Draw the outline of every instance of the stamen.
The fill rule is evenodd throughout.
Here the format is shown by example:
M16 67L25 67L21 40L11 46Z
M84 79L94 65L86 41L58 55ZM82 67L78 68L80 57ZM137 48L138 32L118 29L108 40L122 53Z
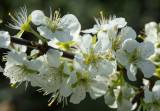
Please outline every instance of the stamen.
M14 20L17 20L11 15L10 11L8 15Z
M139 38L143 40L144 40L144 37L143 36L139 34L138 37Z
M122 39L124 37L120 36L119 39Z
M14 87L15 85L18 81L18 79L15 83L11 84L11 87Z
M55 15L56 13L56 17L55 22L57 21L59 14L59 13L56 9Z
M4 57L2 57L2 61L8 60Z
M50 107L57 98L59 94L59 90L56 94L56 96L54 98L48 105Z
M139 52L140 53L143 51L140 49Z
M120 36L119 36L118 42L124 37Z
M104 20L103 11L100 12L100 13L102 20L102 21L104 25Z

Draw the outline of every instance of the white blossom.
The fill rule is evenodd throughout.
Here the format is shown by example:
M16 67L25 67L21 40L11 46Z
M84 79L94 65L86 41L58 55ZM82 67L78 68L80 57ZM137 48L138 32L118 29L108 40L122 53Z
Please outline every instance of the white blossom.
M38 10L36 10L31 13L31 21L36 25L40 25L40 24L43 26L39 26L37 29L41 36L46 37L44 38L51 39L55 38L57 39L61 42L67 42L72 41L75 37L79 36L80 31L81 27L81 26L77 18L72 14L68 14L64 16L61 18L60 19L60 14L57 10L56 12L55 10L54 17L52 17L52 13L51 11L50 18L45 17L45 16L42 11ZM36 19L37 18L39 19Z
M9 25L8 26L13 29L19 30L20 31L17 35L17 37L21 37L21 36L23 33L26 27L28 27L29 23L28 24L29 21L28 20L27 11L26 7L22 7L24 8L21 8L21 12L17 13L16 11L15 15L14 13L15 17L10 14L12 13L9 13L9 16L11 16L11 19L13 23L9 23Z
M107 78L102 76L97 76L93 79L90 79L88 73L86 72L81 71L81 72L78 73L77 71L77 75L78 81L73 84L72 86L73 90L73 94L71 95L70 102L75 103L73 104L77 104L81 102L80 101L84 100L86 96L86 92L88 92L93 100L94 99L95 99L105 94L107 90L107 85L105 83L107 80Z
M116 57L118 61L119 62L124 66L126 67L127 71L127 75L129 79L129 80L134 81L136 80L136 75L138 67L143 73L144 75L144 77L148 78L152 76L155 71L156 68L152 62L147 59L154 53L154 46L151 42L147 42L139 43L138 42L134 40L129 39L127 40L122 44L122 48L117 51L116 53Z
M12 51L8 53L7 57L7 61L6 66L4 70L4 75L6 76L10 79L10 83L13 84L10 86L15 87L13 86L17 83L21 84L21 82L26 81L26 88L28 84L28 81L30 81L30 75L32 75L37 74L39 69L40 69L42 64L41 61L36 60L30 61L26 59L26 55L27 56L24 52L18 52Z
M100 39L93 47L92 44L92 37L89 35L84 35L83 37L81 46L80 46L82 53L80 53L76 54L75 58L75 62L74 63L80 64L82 67L90 69L89 70L89 76L93 78L97 75L99 74L100 75L108 75L114 73L116 71L117 65L115 61L110 61L104 58L100 57L101 56L103 55L104 56L108 53L110 53L109 50L111 47L111 45L108 40L104 40L106 39L100 41ZM77 67L74 68L78 69Z

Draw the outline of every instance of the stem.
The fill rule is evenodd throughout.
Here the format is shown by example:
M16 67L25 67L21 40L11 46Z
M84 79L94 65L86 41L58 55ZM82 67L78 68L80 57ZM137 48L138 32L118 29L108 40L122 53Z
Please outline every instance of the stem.
M22 39L13 37L11 37L11 42L16 44L23 45L36 49L41 51L39 52L42 52L42 54L46 53L49 49L52 49L57 50L61 52L63 52L62 58L63 57L65 57L70 59L74 59L75 54L71 53L61 50L55 48L47 45L48 44L42 44L44 45L40 44L39 44L35 42Z
M35 31L31 28L31 31L29 31L39 38L42 42L43 43L45 43L45 40Z

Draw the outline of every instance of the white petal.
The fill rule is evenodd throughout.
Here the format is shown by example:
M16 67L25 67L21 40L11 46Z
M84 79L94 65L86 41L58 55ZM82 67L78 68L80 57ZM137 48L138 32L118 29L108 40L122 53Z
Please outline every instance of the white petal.
M128 87L126 83L122 88L122 94L124 98L129 98L129 97L131 94L131 88Z
M54 48L58 48L61 47L55 44L58 42L60 42L55 38L53 39L51 39L48 43L48 45L54 47Z
M113 105L115 101L115 96L112 96L109 91L104 97L105 103L108 105Z
M138 67L140 68L144 75L144 77L149 78L155 73L156 68L154 64L150 61L148 60L145 60L137 62Z
M97 35L97 38L100 39L107 39L108 35L107 37L107 33L101 30L100 30Z
M60 58L61 56L60 52L56 50L50 49L51 50L47 51L46 56L47 54L47 60L49 65L54 67L59 68L60 64L61 66Z
M104 60L97 61L99 62L96 64L98 67L99 73L100 71L100 75L109 75L115 73L117 69L117 65L115 61L112 61L112 62L104 59Z
M60 94L64 96L64 97L68 97L72 92L72 88L71 85L72 85L70 81L70 78L63 78L62 81L60 88Z
M126 66L129 59L129 57L123 49L118 49L120 50L117 50L115 55L117 60L118 60L118 62L125 66Z
M145 59L145 58L149 58L150 56L154 54L155 50L154 45L152 42L142 42L141 44L140 42L139 49L140 50L141 50L140 56Z
M54 37L52 31L46 27L42 26L39 26L37 29L37 30L40 34L42 36L48 39L53 39Z
M36 25L42 25L40 24L46 25L47 24L47 20L44 14L41 10L36 10L32 12L31 15L31 21Z
M107 80L107 78L105 77L100 76L96 76L93 80L93 82L87 84L88 91L92 99L95 99L105 94L106 94L106 92L108 88L106 84L105 84Z
M96 76L101 72L98 72L98 68L93 64L90 64L88 69L89 71L89 78L93 79L94 77L95 79L95 75Z
M84 35L82 39L82 43L80 47L83 53L88 54L90 54L90 49L92 42L92 36L88 34L86 35Z
M154 100L152 100L152 96L153 96L151 91L149 91L149 87L146 87L144 91L144 98L143 99L145 103L150 103Z
M3 72L4 70L0 65L0 72Z
M15 63L15 62L19 63L23 63L24 61L24 59L25 61L27 56L26 53L22 52L20 52L10 51L7 56L7 62L13 63L11 62Z
M109 21L109 25L110 24L114 26L118 25L118 28L120 28L124 27L127 23L124 18L116 18L113 20Z
M73 40L73 36L69 33L66 31L59 31L57 30L51 35L61 42L65 43Z
M152 91L154 95L154 97L157 101L158 100L160 99L160 89L159 91L160 87L160 80L157 80L155 83L154 87L153 87Z
M136 81L137 79L136 80L137 67L136 66L132 64L129 64L126 66L128 79L132 81Z
M75 92L71 95L70 102L74 103L75 104L79 104L81 100L84 100L86 96L86 93L84 87L81 85L77 87Z
M27 48L27 46L25 46L17 44L12 44L14 45L14 49L12 47L11 50L15 50L18 52L26 52Z
M61 18L61 22L67 23L66 24L65 28L67 28L67 29L70 33L72 36L78 36L80 32L81 28L81 26L77 18L75 18L77 17L72 14L68 14L66 15Z
M136 32L130 27L126 27L122 28L120 36L121 34L122 38L120 41L121 41L121 42L125 40L130 38L134 40L134 38L135 40L137 35Z
M8 48L10 44L10 36L8 32L4 31L0 31L0 47L3 48Z
M81 32L86 33L93 33L94 34L98 32L95 28L91 28L91 29L82 30Z
M141 43L139 43L135 40L130 39L126 39L123 43L122 45L123 49L124 50L128 53L133 54L136 48L138 51L138 48L140 44Z
M32 74L28 75L30 76L30 81L32 86L36 87L36 86L44 88L45 86L46 88L47 83L47 79L45 79L41 76L37 74Z
M81 32L85 33L89 33L96 34L100 28L99 25L94 25L94 27L90 29L82 30Z
M122 99L122 102L120 104L118 101L118 106L117 111L130 111L132 107L132 103L128 100L126 99Z
M42 66L42 62L39 60L32 60L34 61L25 62L25 64L29 70L30 69L36 70L41 68Z
M104 39L99 39L93 47L94 49L95 54L97 51L97 53L101 53L105 52L110 49L111 49L112 45L112 43L106 38Z

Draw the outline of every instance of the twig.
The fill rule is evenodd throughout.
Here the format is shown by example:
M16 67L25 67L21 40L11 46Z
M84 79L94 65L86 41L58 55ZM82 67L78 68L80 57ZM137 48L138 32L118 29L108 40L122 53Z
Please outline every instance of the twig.
M47 44L39 44L35 42L31 41L18 38L12 37L11 38L11 42L17 44L24 45L38 50L42 53L44 54L45 53L50 49L59 50L60 52L64 52L63 53L62 57L65 57L70 59L74 59L75 54L71 53L61 50L58 49L50 46Z

